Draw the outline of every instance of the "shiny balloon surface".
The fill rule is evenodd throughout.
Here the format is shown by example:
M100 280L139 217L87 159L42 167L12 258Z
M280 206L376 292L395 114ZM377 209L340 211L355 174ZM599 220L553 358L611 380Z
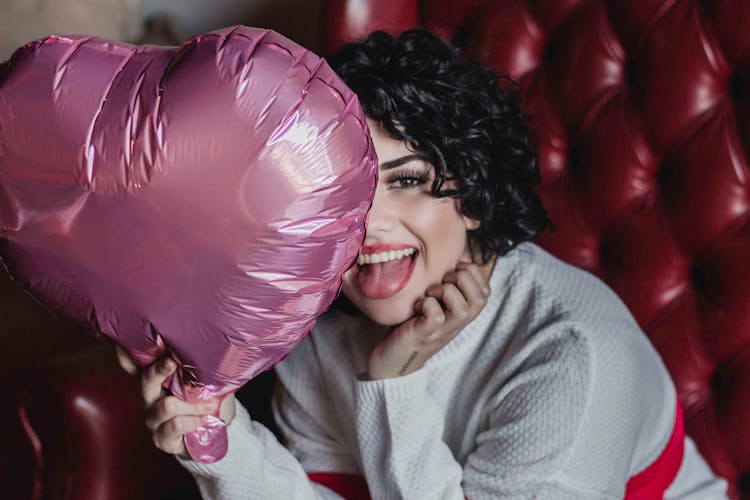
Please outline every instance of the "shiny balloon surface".
M20 48L0 70L0 257L14 279L52 310L71 317L119 343L143 366L168 353L180 364L168 387L179 397L191 401L226 395L282 358L308 331L339 292L343 274L356 258L365 233L365 219L375 190L377 161L358 100L322 59L273 31L236 26L196 37L179 47L135 46L89 36L51 36ZM220 421L185 439L192 457L208 463L226 452L226 433Z

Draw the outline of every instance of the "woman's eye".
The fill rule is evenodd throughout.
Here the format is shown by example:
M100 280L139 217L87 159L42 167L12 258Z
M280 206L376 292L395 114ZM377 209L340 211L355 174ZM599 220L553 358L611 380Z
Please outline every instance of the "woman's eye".
M415 188L426 184L429 180L429 175L416 172L411 172L407 171L405 172L397 173L388 178L388 184L392 187L398 189L404 189Z
M424 180L420 178L412 177L405 177L392 181L392 186L399 188L403 188L416 187L424 184Z

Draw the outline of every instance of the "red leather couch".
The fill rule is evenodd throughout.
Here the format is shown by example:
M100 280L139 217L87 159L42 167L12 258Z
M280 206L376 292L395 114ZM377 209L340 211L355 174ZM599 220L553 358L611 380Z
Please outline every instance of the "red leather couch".
M544 179L541 192L556 227L539 242L558 256L605 279L626 302L663 357L675 381L685 412L687 429L715 471L729 480L733 498L750 498L750 151L750 4L744 0L436 0L330 0L326 2L324 46L330 51L345 40L361 37L373 29L401 30L420 24L460 43L468 54L514 76L523 87L525 110L532 115ZM187 497L197 494L191 482L169 457L155 452L142 425L134 381L118 371L109 350L98 347L83 350L19 377L5 400L10 401L1 429L8 441L4 487L14 497L93 499ZM261 420L268 421L267 398L271 375L255 381L240 395Z

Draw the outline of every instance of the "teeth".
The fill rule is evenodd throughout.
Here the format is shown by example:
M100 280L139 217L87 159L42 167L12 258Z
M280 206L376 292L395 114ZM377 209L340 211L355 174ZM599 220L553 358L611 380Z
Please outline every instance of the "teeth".
M404 257L413 255L415 251L414 247L409 249L385 251L380 253L364 254L358 255L357 264L362 265L382 263L399 259Z

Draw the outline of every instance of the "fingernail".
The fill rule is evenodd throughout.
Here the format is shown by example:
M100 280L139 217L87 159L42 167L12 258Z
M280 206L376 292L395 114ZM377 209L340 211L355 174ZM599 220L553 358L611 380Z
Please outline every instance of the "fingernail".
M163 358L160 364L161 369L166 372L171 370L173 367L173 363L171 359L169 358Z

